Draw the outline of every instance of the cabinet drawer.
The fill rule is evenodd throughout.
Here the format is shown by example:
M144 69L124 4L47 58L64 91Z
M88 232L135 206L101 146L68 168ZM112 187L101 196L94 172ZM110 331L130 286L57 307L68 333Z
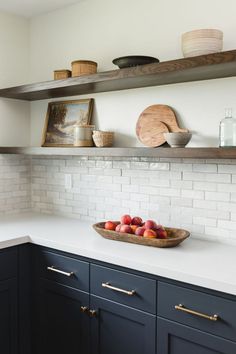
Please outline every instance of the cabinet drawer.
M70 257L64 256L54 253L47 251L38 251L38 259L37 266L39 274L41 277L61 283L69 286L75 288L88 292L89 290L89 263L78 260Z
M157 307L158 315L174 321L176 321L189 326L232 340L236 341L236 301L229 300L197 291L184 288L160 282L158 284L158 302ZM218 316L218 320L214 320L214 315Z
M91 267L91 293L98 296L112 300L116 302L142 310L148 312L155 314L156 312L156 280L149 279L131 274L92 264Z
M17 250L15 249L9 249L7 250L1 250L0 253L0 280L2 280L12 278L17 276Z

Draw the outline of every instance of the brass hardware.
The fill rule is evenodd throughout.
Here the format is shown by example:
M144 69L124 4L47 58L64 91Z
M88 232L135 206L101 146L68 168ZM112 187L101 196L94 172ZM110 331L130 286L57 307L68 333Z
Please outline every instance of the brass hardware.
M73 272L67 272L57 269L53 266L49 267L48 265L47 270L55 272L66 276L70 277L75 273Z
M89 310L89 315L92 319L93 318L97 317L97 311L95 310Z
M88 307L84 306L82 306L81 305L80 310L82 313L87 313L89 311Z
M112 290L122 293L127 294L125 295L131 296L135 295L136 291L134 290L126 290L112 286L109 282L105 282L107 283L102 283L102 287Z
M184 305L180 304L179 305L175 305L175 309L181 311L194 315L207 319L211 321L217 321L219 318L219 316L215 314L215 315L212 316L208 315L198 312L195 311L184 307Z

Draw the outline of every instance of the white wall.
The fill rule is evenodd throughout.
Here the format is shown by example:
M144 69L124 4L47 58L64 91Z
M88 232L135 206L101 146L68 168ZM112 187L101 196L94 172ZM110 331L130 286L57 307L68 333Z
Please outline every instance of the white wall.
M0 87L2 88L19 85L29 82L29 21L23 18L0 12ZM0 146L25 146L29 144L30 138L30 107L28 103L12 100L0 99L0 120L1 124L0 135Z
M162 61L181 57L181 33L197 28L217 28L224 31L224 50L236 49L236 23L233 15L236 10L236 4L234 0L217 1L211 0L181 0L177 1L169 0L147 0L143 1L131 0L86 0L75 5L32 19L31 24L31 81L40 81L53 79L53 70L60 68L70 68L70 61L77 59L90 59L98 62L100 71L116 69L112 62L113 58L124 55L137 54L156 56ZM116 137L116 145L125 146L141 145L136 141L135 130L135 125L139 115L147 106L157 103L163 103L171 106L176 110L182 126L186 127L195 133L191 144L201 146L218 146L218 130L219 122L223 115L225 107L233 107L236 115L236 103L235 99L236 79L232 78L204 82L190 83L124 91L98 94L87 96L95 98L95 111L94 118L97 125L100 129L111 129L117 132ZM31 145L40 145L42 128L47 106L47 101L32 103Z

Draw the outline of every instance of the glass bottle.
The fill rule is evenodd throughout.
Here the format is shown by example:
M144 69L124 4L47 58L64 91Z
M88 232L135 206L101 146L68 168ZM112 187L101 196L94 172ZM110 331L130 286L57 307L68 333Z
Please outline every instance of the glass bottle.
M221 120L220 124L219 137L220 142L219 143L220 147L236 147L236 120L232 115L232 109L228 107L225 111L225 118Z

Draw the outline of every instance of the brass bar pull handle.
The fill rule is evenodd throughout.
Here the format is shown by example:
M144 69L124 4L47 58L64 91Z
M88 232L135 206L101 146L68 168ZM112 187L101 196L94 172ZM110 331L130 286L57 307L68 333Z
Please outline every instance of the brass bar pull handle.
M49 267L48 265L47 270L54 272L70 277L75 273L73 272L67 272L57 269L53 266Z
M89 315L92 319L93 318L97 317L97 311L95 310L89 310Z
M175 309L190 314L207 319L211 321L217 321L219 318L219 316L215 314L213 316L198 312L184 307L184 305L180 304L179 305L175 305Z
M102 287L112 290L125 294L129 296L131 296L135 295L136 291L134 290L127 290L115 287L109 284L111 283L107 282L106 283L102 283Z
M89 310L88 307L84 306L82 306L81 305L80 310L82 313L86 313L90 311Z

